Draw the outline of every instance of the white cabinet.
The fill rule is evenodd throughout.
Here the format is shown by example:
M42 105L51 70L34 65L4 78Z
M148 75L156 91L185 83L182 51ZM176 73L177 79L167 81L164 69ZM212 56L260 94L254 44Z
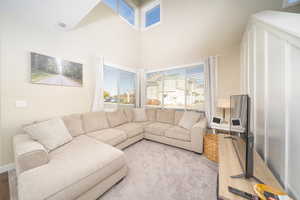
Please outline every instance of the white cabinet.
M255 144L257 150L264 159L285 188L289 192L297 199L300 199L300 140L300 108L300 14L266 11L252 16L244 36L241 46L241 77L243 92L249 94L252 98L252 121L251 126L255 136Z

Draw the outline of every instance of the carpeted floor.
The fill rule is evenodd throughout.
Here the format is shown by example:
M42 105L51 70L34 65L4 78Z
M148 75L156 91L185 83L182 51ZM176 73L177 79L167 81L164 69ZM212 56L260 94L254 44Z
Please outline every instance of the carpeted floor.
M108 191L97 200L154 200L158 199L163 200L216 200L216 190L217 174L218 168L216 164L208 160L203 156L185 150L154 142L144 140L125 149L124 151L126 155L129 168L129 173L123 180ZM15 183L11 185L13 193L16 193L16 187L15 174L10 172L10 178ZM12 200L17 200L15 197L16 195L12 194Z

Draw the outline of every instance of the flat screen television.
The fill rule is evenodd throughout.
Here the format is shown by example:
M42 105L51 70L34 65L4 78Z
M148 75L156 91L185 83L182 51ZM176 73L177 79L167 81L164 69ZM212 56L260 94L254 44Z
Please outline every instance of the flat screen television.
M236 153L239 159L240 164L243 170L243 174L232 176L232 178L255 178L258 182L262 182L254 177L254 158L253 160L254 152L254 136L250 129L251 119L251 98L247 95L234 95L230 97L230 132L233 145Z

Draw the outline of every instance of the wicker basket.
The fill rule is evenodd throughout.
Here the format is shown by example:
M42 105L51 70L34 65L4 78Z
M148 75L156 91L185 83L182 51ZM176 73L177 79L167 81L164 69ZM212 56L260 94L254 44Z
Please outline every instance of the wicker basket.
M215 161L213 162L218 162L218 136L214 134L206 134L204 137L204 155L210 160Z

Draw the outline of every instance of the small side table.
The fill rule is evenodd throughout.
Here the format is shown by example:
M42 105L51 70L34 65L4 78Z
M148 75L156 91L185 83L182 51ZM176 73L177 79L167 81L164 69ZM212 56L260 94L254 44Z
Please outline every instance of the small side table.
M215 134L220 133L227 134L231 132L232 130L232 132L241 133L245 132L245 128L239 127L230 127L229 123L220 123L222 124L211 123L210 126L213 130L214 135ZM220 132L217 132L218 131Z
M206 134L204 137L204 154L208 159L218 163L218 135L214 134Z

